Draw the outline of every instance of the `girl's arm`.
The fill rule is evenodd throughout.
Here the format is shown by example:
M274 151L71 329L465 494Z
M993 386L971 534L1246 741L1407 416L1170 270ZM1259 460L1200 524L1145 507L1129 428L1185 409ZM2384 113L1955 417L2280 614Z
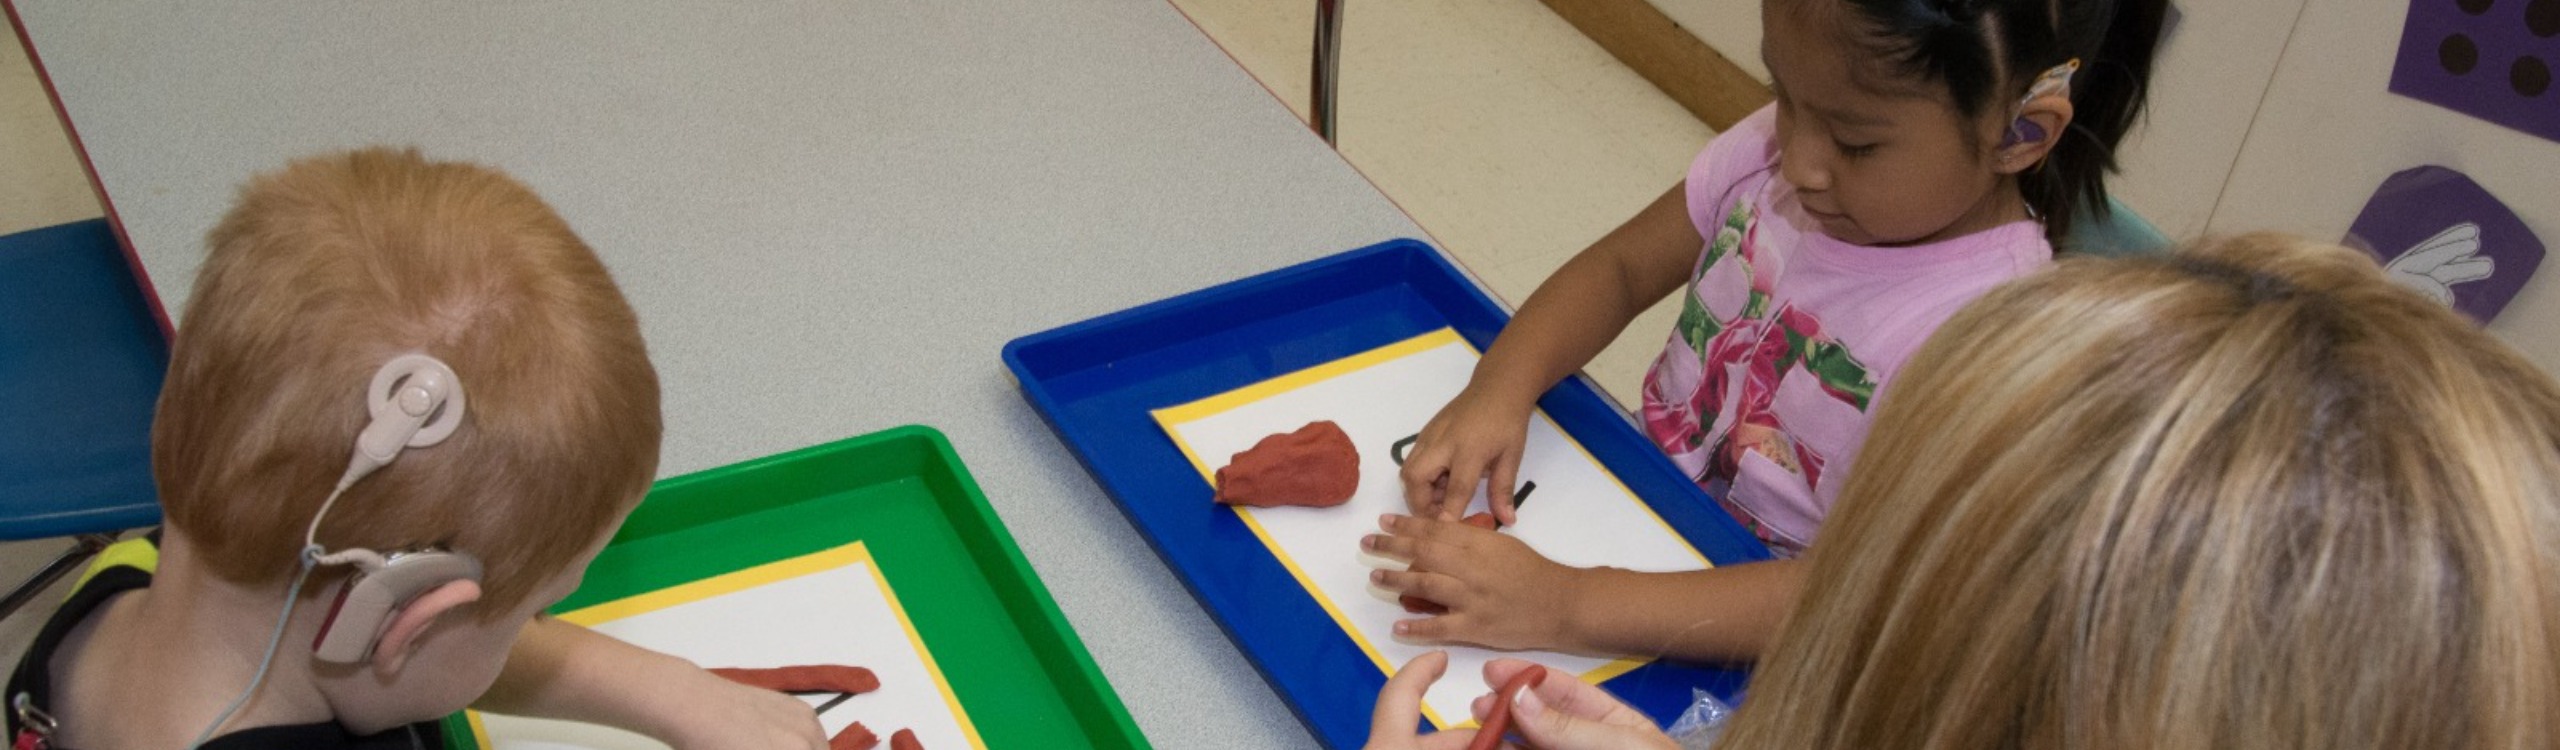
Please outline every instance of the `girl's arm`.
M1704 244L1689 216L1684 183L1675 185L1629 220L1568 261L1534 291L1477 366L1469 387L1532 403L1541 393L1588 363L1638 315L1687 282Z
M1385 590L1428 600L1446 608L1445 614L1397 622L1397 635L1423 641L1465 643L1500 649L1538 649L1618 656L1665 656L1694 661L1755 660L1771 642L1803 582L1804 563L1792 559L1677 573L1644 573L1612 568L1573 568L1542 557L1515 537L1461 523L1392 515L1381 520L1385 533L1364 538L1363 547L1379 555L1409 562L1411 571L1373 571L1373 582Z
M1634 317L1687 282L1704 242L1689 218L1684 184L1674 186L1636 215L1574 257L1537 288L1480 361L1466 389L1427 424L1403 470L1408 502L1415 512L1453 518L1463 503L1440 504L1442 496L1470 497L1478 480L1490 476L1495 515L1506 524L1514 521L1510 499L1529 413L1540 394L1586 364L1614 339Z
M1691 661L1754 661L1774 642L1779 626L1801 587L1805 568L1801 560L1777 560L1678 573L1642 573L1614 568L1582 569L1582 585L1576 592L1580 603L1563 611L1572 642L1585 652L1671 657Z

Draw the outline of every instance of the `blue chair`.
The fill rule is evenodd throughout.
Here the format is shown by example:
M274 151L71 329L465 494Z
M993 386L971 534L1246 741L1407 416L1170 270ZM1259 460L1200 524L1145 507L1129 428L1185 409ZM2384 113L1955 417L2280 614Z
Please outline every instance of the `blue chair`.
M72 537L77 545L0 601L0 616L6 616L113 540L118 531L158 524L160 515L150 468L149 432L169 356L168 339L108 223L100 218L0 237L0 541Z

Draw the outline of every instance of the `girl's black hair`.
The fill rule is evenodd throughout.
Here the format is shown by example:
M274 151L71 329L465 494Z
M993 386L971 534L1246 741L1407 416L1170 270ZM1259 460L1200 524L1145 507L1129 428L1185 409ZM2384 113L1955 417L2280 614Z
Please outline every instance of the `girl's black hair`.
M2104 220L2108 211L2104 175L2116 169L2114 149L2141 113L2168 0L1844 0L1865 23L1867 35L1904 74L1945 83L1961 113L1970 119L1993 107L2004 109L2019 100L2042 72L2076 58L2083 63L2069 94L2076 113L2042 164L2019 176L2024 201L2044 220L2048 238L2060 247L2072 226L2085 213Z

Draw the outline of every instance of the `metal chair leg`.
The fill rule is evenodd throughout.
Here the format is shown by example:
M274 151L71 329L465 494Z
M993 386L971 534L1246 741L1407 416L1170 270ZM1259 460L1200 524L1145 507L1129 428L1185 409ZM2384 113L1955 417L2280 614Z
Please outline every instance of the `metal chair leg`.
M0 619L15 614L22 606L30 602L61 578L85 564L88 560L116 541L114 534L84 534L73 537L74 546L9 592L5 599L0 599Z
M1314 126L1320 137L1329 144L1336 143L1335 115L1342 0L1317 0L1317 16L1314 40L1310 115Z

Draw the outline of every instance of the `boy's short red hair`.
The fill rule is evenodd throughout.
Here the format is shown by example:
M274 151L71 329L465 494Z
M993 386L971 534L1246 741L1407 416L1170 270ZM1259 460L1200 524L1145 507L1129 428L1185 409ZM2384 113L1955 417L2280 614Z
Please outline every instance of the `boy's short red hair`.
M347 490L318 532L323 547L392 550L434 543L479 557L486 569L482 617L510 611L566 566L643 494L654 476L662 432L658 383L632 311L593 252L530 189L476 164L425 161L415 150L372 149L301 160L252 180L208 239L209 252L183 317L153 432L153 463L167 522L199 547L206 565L226 580L245 583L283 582L294 571L305 528L348 463L356 436L369 419L362 392L377 368L399 354L418 350L447 362L466 390L468 410L462 428L438 446L411 449Z

